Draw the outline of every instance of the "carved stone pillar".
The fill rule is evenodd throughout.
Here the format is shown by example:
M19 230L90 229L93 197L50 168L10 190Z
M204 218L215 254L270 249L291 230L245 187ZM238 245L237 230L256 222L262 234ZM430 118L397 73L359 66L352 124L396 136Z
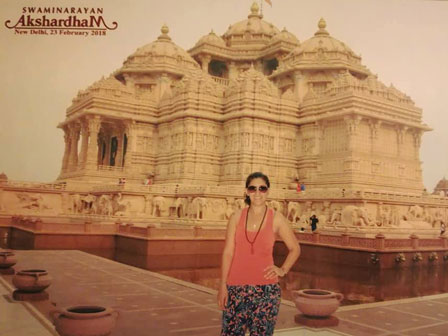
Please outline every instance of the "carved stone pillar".
M402 147L404 143L404 140L405 134L408 128L407 126L399 125L395 128L397 135L397 148L398 154L400 154L402 150Z
M302 74L301 72L296 72L293 74L294 82L294 93L297 97L299 101L299 102L303 102L303 99L306 93L305 86L305 78Z
M66 172L68 168L68 164L70 155L70 143L71 145L70 138L70 132L68 127L66 126L63 127L64 134L64 138L65 146L63 158L62 163L61 172L64 173Z
M87 149L89 138L88 130L88 126L85 121L81 125L81 139L82 137L81 144L81 149L79 157L79 162L81 166L85 166L86 160Z
M78 143L80 135L80 126L78 123L74 123L69 126L70 130L70 150L68 167L69 171L74 171L77 169L78 163Z
M230 62L229 67L228 65L229 71L229 79L233 79L237 77L238 76L238 72L235 62Z
M211 56L207 55L205 55L200 58L201 62L201 65L203 72L208 73L208 70L209 64L211 60Z
M115 166L120 167L124 166L123 165L124 151L124 131L123 127L117 127L117 154L115 164Z
M89 141L87 146L86 163L86 167L90 169L96 169L98 162L97 163L98 152L98 135L101 125L101 118L97 116L88 119L88 123Z

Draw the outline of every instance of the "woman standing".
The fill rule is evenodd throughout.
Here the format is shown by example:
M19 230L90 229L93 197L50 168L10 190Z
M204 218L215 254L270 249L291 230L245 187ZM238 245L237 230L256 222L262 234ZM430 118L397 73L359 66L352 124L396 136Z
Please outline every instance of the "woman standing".
M247 328L252 336L264 335L268 336L273 334L280 304L281 292L277 277L284 277L300 255L300 247L291 228L283 215L268 208L266 202L269 192L270 183L268 177L259 171L248 176L246 183L246 195L245 202L250 206L236 212L230 217L227 229L225 246L222 259L221 282L218 294L218 305L223 311L221 335L244 336ZM288 248L289 252L282 266L275 266L273 262L273 249L276 234L282 238Z

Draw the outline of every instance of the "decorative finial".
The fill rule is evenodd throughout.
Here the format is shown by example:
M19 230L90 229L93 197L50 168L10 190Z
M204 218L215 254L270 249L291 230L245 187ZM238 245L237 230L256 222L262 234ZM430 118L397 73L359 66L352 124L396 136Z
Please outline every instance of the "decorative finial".
M158 38L158 40L170 40L172 39L168 36L169 30L168 26L166 24L163 24L162 28L161 26L161 33L162 33Z
M326 21L322 18L321 18L318 23L318 28L321 29L325 29L326 27Z
M329 35L329 34L325 28L326 28L326 21L322 18L321 18L318 23L318 27L319 29L315 34L315 36L321 35Z
M251 14L254 15L258 15L259 9L258 3L256 2L254 2L251 7Z

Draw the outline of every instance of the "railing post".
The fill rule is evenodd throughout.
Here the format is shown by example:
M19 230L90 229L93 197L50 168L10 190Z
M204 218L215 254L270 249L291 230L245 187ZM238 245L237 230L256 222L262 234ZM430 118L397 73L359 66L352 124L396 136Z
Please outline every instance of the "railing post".
M419 237L415 234L414 233L410 235L411 243L413 249L418 249L419 247Z
M375 246L377 250L384 250L385 248L385 238L384 234L380 233L378 233L375 237Z
M341 235L342 239L342 245L344 246L348 246L350 243L350 235L346 233L344 233Z

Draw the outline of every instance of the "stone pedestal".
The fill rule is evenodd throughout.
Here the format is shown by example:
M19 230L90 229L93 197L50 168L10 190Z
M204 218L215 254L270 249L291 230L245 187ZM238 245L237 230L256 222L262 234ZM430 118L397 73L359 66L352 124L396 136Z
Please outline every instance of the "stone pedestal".
M312 317L306 316L302 314L297 314L294 319L296 323L302 325L313 328L321 328L337 326L339 323L339 319L333 316L323 317Z
M19 290L15 290L13 293L13 299L17 301L39 301L48 300L49 298L49 294L45 291L38 292L34 293L26 292Z

